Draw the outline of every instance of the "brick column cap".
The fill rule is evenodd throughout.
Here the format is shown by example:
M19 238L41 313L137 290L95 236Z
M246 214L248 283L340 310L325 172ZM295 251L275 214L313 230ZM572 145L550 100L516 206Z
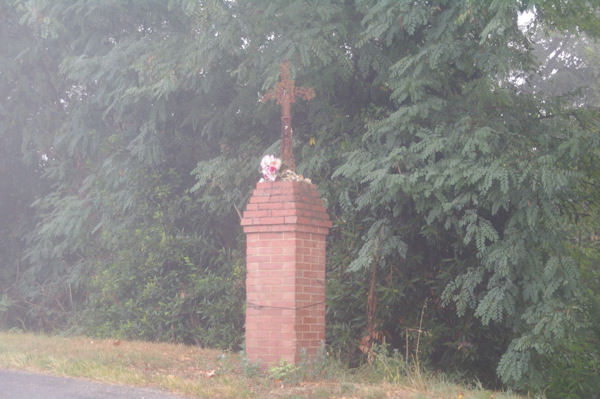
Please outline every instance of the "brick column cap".
M295 231L327 235L332 225L315 185L311 183L291 181L258 182L249 202L246 207L241 222L245 233Z

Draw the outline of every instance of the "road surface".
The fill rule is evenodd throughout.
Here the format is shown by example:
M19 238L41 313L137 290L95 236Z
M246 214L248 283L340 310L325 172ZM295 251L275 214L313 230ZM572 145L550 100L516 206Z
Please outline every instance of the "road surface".
M156 389L140 388L99 383L81 379L55 377L41 374L17 371L0 370L0 398L5 399L183 399L183 397L164 392Z

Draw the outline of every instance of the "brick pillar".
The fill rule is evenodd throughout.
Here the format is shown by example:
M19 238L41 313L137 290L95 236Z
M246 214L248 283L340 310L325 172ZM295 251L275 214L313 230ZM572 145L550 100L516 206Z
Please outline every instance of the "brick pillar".
M246 351L249 360L253 362L261 361L264 367L279 363L281 359L297 364L302 352L314 357L325 338L325 275L326 239L331 223L315 186L308 182L278 181L258 183L243 215L242 224L247 240L247 266L246 289L247 300L246 317Z

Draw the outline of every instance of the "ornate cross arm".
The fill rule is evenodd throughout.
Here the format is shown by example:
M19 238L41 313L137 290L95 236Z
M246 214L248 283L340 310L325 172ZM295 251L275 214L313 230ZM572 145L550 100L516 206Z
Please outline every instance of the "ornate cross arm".
M281 119L281 130L282 134L281 147L281 158L285 167L295 172L295 161L293 153L292 142L291 109L291 104L295 102L295 98L299 97L309 101L315 96L314 90L311 88L295 87L295 81L290 79L289 62L283 61L280 67L280 81L276 83L275 87L267 92L261 99L262 103L270 100L275 99L277 104L281 105L282 112Z

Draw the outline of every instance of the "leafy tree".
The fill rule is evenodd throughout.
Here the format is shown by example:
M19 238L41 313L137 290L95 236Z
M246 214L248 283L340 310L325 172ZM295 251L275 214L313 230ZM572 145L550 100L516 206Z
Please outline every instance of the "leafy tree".
M195 49L197 32L181 8L172 8L160 2L142 2L133 10L121 2L93 3L73 1L46 5L23 2L24 19L48 35L49 40L68 43L68 50L59 57L61 76L68 81L68 89L63 92L69 117L55 130L52 142L53 155L45 169L54 186L52 193L38 200L36 206L44 221L43 225L31 234L27 257L36 275L67 289L68 297L57 298L58 308L78 326L96 334L115 334L229 346L239 342L242 291L230 296L222 295L224 289L233 293L243 275L235 269L241 257L237 240L238 229L231 229L231 223L214 223L228 217L235 222L236 214L220 215L218 207L205 208L201 201L192 201L188 193L194 181L190 173L202 156L225 150L227 145L205 126L227 120L206 111L204 117L196 111L199 106L218 106L226 102L228 86L214 87L226 96L207 102L208 98L194 97L188 88L197 88L203 74L192 59L184 59L190 50L172 45L180 40ZM230 334L200 333L216 326L219 312L231 327ZM194 142L199 133L205 139L196 146ZM193 277L208 279L203 285ZM178 57L174 49L182 51Z
M391 69L390 84L391 98L398 104L388 115L370 124L364 147L348 154L348 162L337 170L337 174L356 179L364 188L357 198L359 206L379 209L384 203L397 215L402 215L406 200L398 201L402 194L412 200L416 212L424 218L423 233L443 244L435 264L441 265L442 301L447 305L453 304L459 316L472 312L485 325L504 325L516 333L497 369L505 382L539 384L536 365L544 354L551 352L553 343L569 334L576 322L574 300L577 284L577 269L566 253L564 245L564 217L568 211L561 206L571 197L580 175L576 168L577 161L598 144L587 124L598 125L595 117L584 123L573 117L573 111L556 103L522 94L510 82L515 73L526 73L532 64L526 51L529 45L516 25L517 4L495 2L486 7L455 4L433 11L425 4L408 8L415 16L403 31L388 22L389 15L402 8L395 5L381 9L370 7L374 27L369 39L378 39L387 34L390 41L417 42L418 49L398 58Z
M572 31L575 29L580 32L584 32L592 36L598 37L600 34L600 24L598 20L598 4L594 1L585 0L575 2L564 0L534 0L529 2L535 12L539 15L539 19L549 30L568 31Z
M36 296L53 300L32 302L52 317L37 327L72 327L103 335L120 335L228 346L240 344L243 304L243 239L238 216L252 190L260 157L279 148L279 109L257 100L278 78L279 63L285 59L293 64L292 76L303 86L315 87L316 99L294 104L294 137L298 170L317 183L335 224L329 239L328 339L333 349L355 362L362 342L383 340L429 364L497 383L496 372L503 382L522 388L543 386L546 356L586 320L580 306L579 269L569 238L582 203L596 191L581 188L594 180L598 122L597 112L546 93L528 92L518 83L533 77L538 69L533 44L517 25L518 12L535 7L538 23L563 29L576 21L553 8L558 4L581 15L592 7L568 2L354 0L245 2L241 1L56 1L18 1L10 19L20 16L37 47L30 47L37 58L50 48L57 63L50 72L57 94L40 96L40 113L14 118L21 128L30 122L49 129L28 130L25 142L48 156L42 168L52 189L35 203L40 225L31 232L26 256ZM415 328L427 331L420 353L415 353ZM597 19L585 17L580 27L593 35ZM54 102L63 105L47 120Z
M581 310L584 327L557 344L549 355L544 358L542 367L546 382L545 393L549 398L570 397L591 397L600 389L597 376L600 369L598 305L598 267L596 232L598 204L596 161L598 149L594 149L576 162L575 168L584 174L569 201L562 205L568 210L568 247L576 260L582 276L575 306ZM549 31L548 26L537 26L535 19L526 32L534 43L534 51L541 62L535 75L529 78L523 89L543 98L561 96L569 107L581 110L570 115L589 127L589 122L580 108L595 109L598 103L598 42L594 40L590 22L598 20L590 17L594 13L588 10L576 24L562 22L558 24L562 31ZM590 4L577 4L585 11ZM567 13L563 13L563 17L569 18ZM589 33L583 35L582 29Z
M34 294L44 288L44 281L33 277L27 265L22 259L27 234L34 229L37 221L31 206L35 199L46 194L49 189L40 176L52 156L51 138L53 130L59 125L64 115L57 93L63 89L63 81L57 74L56 43L42 43L36 40L36 34L26 26L19 24L20 13L11 5L3 3L0 7L0 95L2 99L0 109L0 240L0 283L2 294L0 301L0 326L24 328L37 318L36 312L43 302L53 302L51 289L41 296Z

